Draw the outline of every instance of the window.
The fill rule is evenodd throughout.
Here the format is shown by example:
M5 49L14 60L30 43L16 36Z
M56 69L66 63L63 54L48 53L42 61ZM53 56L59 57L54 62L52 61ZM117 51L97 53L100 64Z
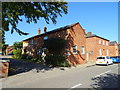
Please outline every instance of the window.
M103 42L103 46L105 44L104 40Z
M75 44L73 47L73 54L77 54L77 46Z
M101 44L101 40L99 40L99 44Z
M48 36L46 36L45 35L44 40L47 40L48 38Z
M105 59L105 57L97 57L97 59Z
M99 51L100 56L102 56L102 50L100 48Z
M83 45L81 48L81 54L85 54L85 49Z
M108 42L106 42L106 46L108 46Z
M32 45L34 44L34 40L32 39L30 42L31 46Z
M70 52L70 50L66 50L65 53L65 55L71 55Z

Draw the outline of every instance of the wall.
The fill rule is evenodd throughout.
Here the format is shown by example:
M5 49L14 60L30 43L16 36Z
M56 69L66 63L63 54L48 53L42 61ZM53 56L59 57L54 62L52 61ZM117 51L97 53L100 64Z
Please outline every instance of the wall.
M76 24L78 25L74 25L69 31L69 34L68 39L70 42L69 41L70 53L70 54L72 54L67 56L70 61L73 65L80 64L82 64L86 62L85 52L84 54L81 54L81 47L84 46L86 51L85 42L86 42L85 33L85 32L79 24ZM73 54L73 45L76 45L77 47L77 54Z
M4 61L6 62L2 62L3 60L0 62L0 78L5 77L9 76L8 75L9 63L10 62Z
M118 48L118 44L116 43L113 45L109 46L110 52L110 56L118 56L119 52Z
M95 61L98 56L105 56L109 56L110 54L109 47L109 41L103 39L98 37L88 37L90 38L86 38L86 48L87 52L89 55L89 59L87 60L92 61L92 60ZM99 43L99 39L101 42L102 43ZM101 50L101 55L100 54L100 48ZM106 45L106 41L108 44L108 45ZM108 55L107 54L107 49L108 51ZM103 46L103 42L104 40L104 44Z

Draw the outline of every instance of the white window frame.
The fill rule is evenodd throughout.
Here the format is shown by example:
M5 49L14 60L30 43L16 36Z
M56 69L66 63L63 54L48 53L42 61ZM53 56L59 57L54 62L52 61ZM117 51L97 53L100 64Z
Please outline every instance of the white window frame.
M77 51L77 46L75 44L73 47L73 54L78 54Z
M108 42L106 42L106 46L108 46Z
M101 40L99 40L99 44L101 44Z
M105 42L103 40L103 45L105 45Z
M85 47L83 46L81 46L81 54L85 54Z

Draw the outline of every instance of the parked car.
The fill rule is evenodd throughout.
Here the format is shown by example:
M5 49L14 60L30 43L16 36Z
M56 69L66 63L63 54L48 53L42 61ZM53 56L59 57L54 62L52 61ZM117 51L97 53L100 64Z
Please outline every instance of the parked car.
M96 64L103 65L108 65L113 63L112 59L110 57L106 56L99 56L98 58L97 56Z
M112 59L113 63L120 63L120 56L116 56L112 57L109 57Z

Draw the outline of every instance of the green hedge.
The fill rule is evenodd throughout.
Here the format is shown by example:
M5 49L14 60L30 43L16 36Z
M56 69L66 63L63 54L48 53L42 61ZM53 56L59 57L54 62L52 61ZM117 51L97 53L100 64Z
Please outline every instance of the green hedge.
M46 64L52 65L55 66L59 66L68 67L69 66L68 62L67 62L65 57L60 55L56 55L52 56L46 56L45 61L46 59Z

